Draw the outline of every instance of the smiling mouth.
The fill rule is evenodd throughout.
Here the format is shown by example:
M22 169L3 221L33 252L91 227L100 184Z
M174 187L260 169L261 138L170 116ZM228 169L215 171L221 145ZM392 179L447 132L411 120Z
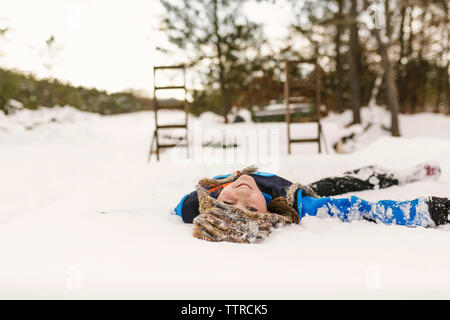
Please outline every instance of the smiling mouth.
M245 186L250 189L252 189L248 184L244 183L240 183L236 188L241 188L239 187Z

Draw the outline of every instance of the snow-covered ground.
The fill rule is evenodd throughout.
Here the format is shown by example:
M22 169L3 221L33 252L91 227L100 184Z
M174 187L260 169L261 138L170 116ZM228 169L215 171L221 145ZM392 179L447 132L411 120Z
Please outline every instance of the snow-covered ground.
M323 122L329 153L317 154L317 145L294 145L290 157L287 153L285 123L240 123L225 126L213 113L190 119L192 140L204 142L217 141L235 135L240 147L225 154L221 148L192 148L190 160L184 159L176 149L165 151L160 162L146 162L154 124L154 114L149 112L110 116L98 116L66 107L33 111L23 110L12 116L0 116L0 298L62 298L215 299L391 298L450 298L450 233L443 228L432 229L379 225L363 221L344 224L331 218L305 217L300 224L276 229L263 243L250 245L205 242L191 237L192 227L170 212L184 194L192 191L198 179L232 171L255 163L293 181L305 183L363 165L376 164L396 169L407 168L424 161L438 161L443 169L440 181L422 181L399 187L354 193L368 200L389 199L404 200L422 196L450 196L450 118L442 115L428 114L400 116L402 138L390 138L383 132L370 131L354 147L358 152L336 155L330 146L350 130L343 127L350 121L351 114L329 115ZM315 124L298 124L293 127L293 136L306 137L315 135ZM167 111L162 114L163 121L182 121L183 114ZM363 117L373 119L373 110L364 109ZM388 115L378 108L376 113L384 122Z

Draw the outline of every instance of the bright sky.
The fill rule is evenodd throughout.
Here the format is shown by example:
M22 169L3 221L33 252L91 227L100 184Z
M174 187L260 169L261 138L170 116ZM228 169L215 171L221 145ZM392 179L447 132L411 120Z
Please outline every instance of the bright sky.
M73 84L102 89L112 92L129 89L142 90L149 94L153 85L152 70L153 65L163 65L182 62L182 57L167 57L156 51L154 47L165 44L166 39L165 34L155 30L159 22L158 16L165 12L158 0L0 0L0 26L10 28L4 39L0 39L0 48L4 55L0 60L0 65L33 73L41 77L48 77L48 71L44 68L42 55L46 46L44 42L53 35L59 49L53 61L52 75L57 78L68 81ZM257 22L265 23L267 36L275 41L282 39L287 31L287 26L291 18L291 10L284 0L278 0L276 5L267 4L248 4L245 11L251 13L251 18Z

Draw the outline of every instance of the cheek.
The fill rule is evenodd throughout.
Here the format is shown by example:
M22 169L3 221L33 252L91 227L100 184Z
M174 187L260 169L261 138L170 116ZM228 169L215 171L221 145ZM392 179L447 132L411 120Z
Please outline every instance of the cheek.
M231 190L227 187L220 191L220 192L218 196L217 195L217 200L222 201L230 200L231 196L230 191Z
M267 210L266 200L265 199L261 192L255 200L255 202L258 207L259 211L263 211L266 212Z

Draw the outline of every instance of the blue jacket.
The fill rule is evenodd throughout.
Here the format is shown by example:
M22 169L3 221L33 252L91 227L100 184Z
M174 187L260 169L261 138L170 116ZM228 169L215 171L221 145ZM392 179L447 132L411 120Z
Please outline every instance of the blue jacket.
M299 214L300 220L307 215L314 216L318 215L321 216L325 215L335 217L347 222L364 219L387 224L393 224L411 226L421 226L426 227L434 225L429 213L426 199L417 199L401 202L390 200L383 200L375 202L370 202L354 196L346 198L336 198L326 197L318 198L307 196L302 190L298 190L295 199L295 208ZM292 182L273 174L261 172L256 172L249 175L254 178L256 183L266 199L267 204L274 198L281 196L285 196L287 189L291 186ZM183 197L175 209L176 214L182 217L184 223L192 223L194 218L199 214L199 204L196 190ZM230 175L224 175L216 176L212 179L221 179ZM216 196L213 192L211 195Z

